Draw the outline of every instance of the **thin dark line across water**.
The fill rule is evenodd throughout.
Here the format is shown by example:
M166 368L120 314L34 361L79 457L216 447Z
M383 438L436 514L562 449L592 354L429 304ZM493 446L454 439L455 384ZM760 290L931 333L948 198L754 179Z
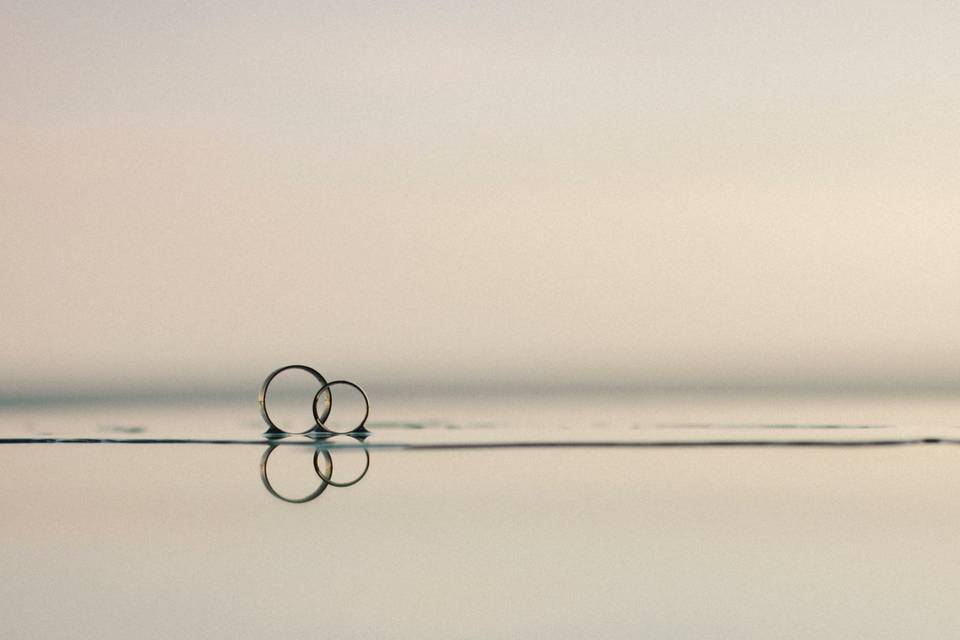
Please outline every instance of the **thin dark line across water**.
M766 439L730 440L586 441L541 441L437 443L403 443L325 444L321 441L294 439L271 440L263 439L129 438L37 437L18 437L14 438L0 438L0 445L27 444L121 444L144 445L256 445L263 446L276 444L330 448L354 448L416 450L456 450L556 448L668 448L801 447L823 447L827 448L938 445L960 445L960 438L901 438L858 440L827 440L823 439L779 440Z

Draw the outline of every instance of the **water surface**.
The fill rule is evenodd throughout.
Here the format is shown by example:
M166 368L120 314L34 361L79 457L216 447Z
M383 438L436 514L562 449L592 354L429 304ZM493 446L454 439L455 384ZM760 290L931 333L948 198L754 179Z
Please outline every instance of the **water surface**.
M959 401L950 397L576 398L541 397L386 399L373 409L367 474L352 487L328 487L312 501L292 505L266 490L260 472L266 444L255 403L25 407L0 410L2 489L0 497L0 614L7 637L339 637L661 637L674 638L941 637L960 626L954 595L960 590L960 553L955 542L960 513ZM319 484L311 463L317 445L299 437L275 448L268 470L281 495L304 496ZM363 453L352 439L338 438L330 451L335 481L362 471ZM243 444L197 444L193 439Z

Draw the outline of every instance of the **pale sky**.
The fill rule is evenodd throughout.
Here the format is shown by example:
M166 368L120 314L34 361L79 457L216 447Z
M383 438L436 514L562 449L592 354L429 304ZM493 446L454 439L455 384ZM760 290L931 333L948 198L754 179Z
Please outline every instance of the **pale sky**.
M698 386L843 385L960 386L960 4L949 2L541 2L75 3L0 0L0 398L47 391L246 384L282 364L306 361L332 376L378 384Z

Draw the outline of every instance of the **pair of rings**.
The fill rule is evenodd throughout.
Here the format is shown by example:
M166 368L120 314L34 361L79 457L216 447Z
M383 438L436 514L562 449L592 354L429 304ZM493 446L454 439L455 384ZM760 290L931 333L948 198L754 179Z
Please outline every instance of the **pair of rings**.
M272 372L263 381L259 394L259 403L261 415L268 427L263 435L267 438L280 438L292 435L304 435L317 438L324 438L334 435L366 433L365 423L369 415L369 402L365 393L358 385L346 380L329 381L314 368L304 365L287 365ZM281 373L290 370L301 370L313 376L321 386L314 396L311 408L315 425L304 431L287 431L276 424L270 416L267 405L268 389L275 378ZM363 416L357 425L346 431L337 431L330 428L325 424L330 415L333 405L332 389L336 386L347 386L357 390L364 402Z

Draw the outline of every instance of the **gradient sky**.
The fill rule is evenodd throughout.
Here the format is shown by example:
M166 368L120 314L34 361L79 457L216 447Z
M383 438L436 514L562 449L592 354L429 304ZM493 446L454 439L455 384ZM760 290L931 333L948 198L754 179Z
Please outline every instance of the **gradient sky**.
M944 2L860 2L358 3L56 3L2 1L0 5L0 397L44 391L169 387L259 379L276 365L303 361L333 375L389 384L804 385L960 385L960 4Z

